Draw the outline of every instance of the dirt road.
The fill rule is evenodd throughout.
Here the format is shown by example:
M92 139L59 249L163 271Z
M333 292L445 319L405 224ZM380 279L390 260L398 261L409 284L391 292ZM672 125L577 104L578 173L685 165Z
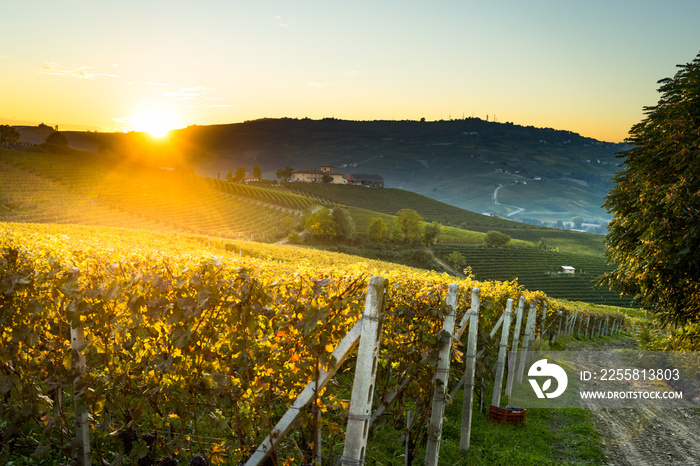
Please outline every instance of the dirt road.
M700 465L700 409L629 409L591 409L595 428L600 432L604 447L608 456L607 464L612 465L637 466L642 465ZM623 342L612 340L595 348L587 347L586 350L604 350L634 345L634 341ZM585 349L579 347L570 349Z

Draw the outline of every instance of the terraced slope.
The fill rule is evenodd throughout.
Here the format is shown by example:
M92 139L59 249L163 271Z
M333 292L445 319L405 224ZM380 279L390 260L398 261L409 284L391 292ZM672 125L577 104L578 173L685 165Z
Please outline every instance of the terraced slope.
M490 248L466 245L435 245L435 253L438 257L451 265L460 266L449 259L452 253L459 252L465 259L463 266L470 266L477 280L488 280L509 281L515 279L528 290L542 290L552 297L604 305L631 307L632 303L631 297L620 297L615 293L606 289L598 289L594 284L603 273L613 270L601 256L552 251L529 247ZM575 267L575 274L560 273L561 266Z
M169 170L124 163L115 164L94 154L79 153L66 155L40 154L0 149L1 180L0 195L0 221L95 224L154 230L191 232L223 237L263 240L271 240L284 236L298 221L302 210L313 203L293 194L272 196L263 190L250 187L226 193L214 186L217 181Z

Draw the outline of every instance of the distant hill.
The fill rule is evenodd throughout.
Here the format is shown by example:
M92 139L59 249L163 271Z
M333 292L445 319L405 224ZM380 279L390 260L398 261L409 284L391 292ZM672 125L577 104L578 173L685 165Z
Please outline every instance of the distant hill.
M422 194L449 204L480 213L489 213L515 220L534 222L570 222L575 215L592 224L604 224L611 217L601 207L619 161L614 154L625 149L624 145L598 141L573 132L485 121L478 118L443 121L351 121L331 119L316 120L283 118L257 120L234 124L190 127L173 132L167 144L171 151L187 156L188 162L199 174L223 177L243 164L250 172L256 163L262 168L264 177L274 178L276 170L285 166L296 168L315 168L321 164L333 164L336 170L345 173L376 173L383 176L386 187L400 188ZM143 134L68 133L71 146L89 151L124 149L138 139L140 151L144 145ZM159 141L158 152L163 153L168 151Z

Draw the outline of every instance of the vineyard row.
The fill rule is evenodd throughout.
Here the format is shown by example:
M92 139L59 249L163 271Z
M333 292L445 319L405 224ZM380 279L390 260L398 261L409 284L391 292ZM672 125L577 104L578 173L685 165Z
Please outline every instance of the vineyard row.
M342 359L335 352L360 319L366 307L368 273L329 269L225 255L218 257L187 254L162 255L147 247L123 249L104 242L82 246L63 237L4 232L0 245L0 394L3 399L1 419L4 438L0 460L27 453L39 458L72 456L83 437L84 461L111 462L120 458L183 459L199 453L212 464L247 462L284 417L288 407L311 385L315 387L309 405L296 409L299 428L267 450L276 464L340 457L353 419L360 420L350 407L360 375L352 376L364 357L351 352L324 388L316 384L321 373L328 372ZM591 333L595 327L579 314L560 313L557 305L540 293L530 293L510 284L461 281L454 299L448 302L449 282L447 276L403 270L387 273L381 318L381 337L372 362L374 401L362 408L378 414L373 428L388 423L402 430L407 409L415 413L409 432L411 452L418 451L418 440L430 429L436 370L446 347L450 366L444 386L462 379L464 360L472 360L474 380L494 380L500 349L490 334L513 302L531 303L524 337L532 343L548 328ZM465 351L454 331L445 327L445 317L469 315L474 329ZM473 287L480 287L480 301L474 306L471 295ZM520 329L501 324L503 330L520 337ZM478 384L473 388L476 398L488 396ZM77 435L73 428L75 416L84 428ZM540 325L529 326L531 317L540 316ZM462 359L462 352L479 357ZM517 338L508 345L518 349Z

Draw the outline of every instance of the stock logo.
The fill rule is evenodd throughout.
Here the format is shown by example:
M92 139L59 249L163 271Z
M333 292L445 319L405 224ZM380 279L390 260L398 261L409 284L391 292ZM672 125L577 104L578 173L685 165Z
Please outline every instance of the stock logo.
M546 359L541 359L533 364L528 371L528 377L549 377L544 382L541 387L536 379L529 378L529 381L538 398L555 398L561 395L565 390L567 386L568 380L566 373L561 367L555 364L548 363ZM552 392L547 392L551 387L553 377L557 382L556 390Z

